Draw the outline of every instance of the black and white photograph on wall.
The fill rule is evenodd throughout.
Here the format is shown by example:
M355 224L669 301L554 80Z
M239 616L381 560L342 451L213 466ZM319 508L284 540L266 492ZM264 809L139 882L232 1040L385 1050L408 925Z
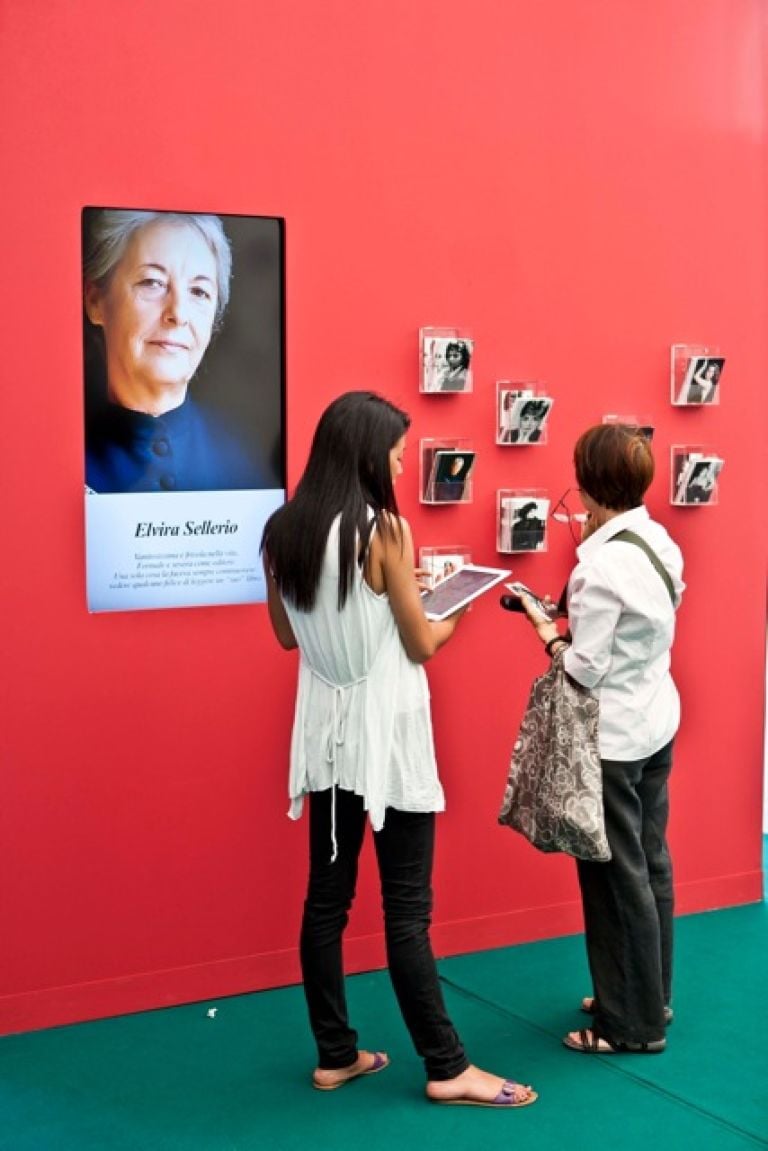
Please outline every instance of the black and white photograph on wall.
M89 611L105 611L260 602L267 596L257 550L264 521L285 498L284 431L284 232L282 218L88 206L82 212L82 263L87 593Z
M424 340L422 352L422 377L421 390L426 392L441 393L457 393L472 391L472 369L473 341L467 338L436 336L429 336Z
M499 549L505 552L525 552L546 550L546 528L550 501L545 498L533 498L526 496L503 497L500 504Z
M693 356L688 363L682 387L677 402L681 404L699 405L717 403L719 399L718 389L724 366L725 361L723 357L715 356Z
M522 394L512 391L500 390L497 443L521 445L545 443L546 439L546 424L553 402L552 398Z
M471 450L447 449L436 449L433 454L432 463L427 482L426 497L429 501L452 502L466 500L469 495L468 483L475 461L475 452Z
M720 457L708 456L697 453L676 455L675 462L676 474L674 502L678 504L707 504L713 501L716 491L717 480L724 462Z

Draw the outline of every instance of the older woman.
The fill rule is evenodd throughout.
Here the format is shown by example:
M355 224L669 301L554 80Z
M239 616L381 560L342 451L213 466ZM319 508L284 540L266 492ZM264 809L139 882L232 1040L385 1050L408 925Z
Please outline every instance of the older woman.
M522 599L530 619L552 658L561 658L567 674L600 697L599 734L606 830L613 857L606 863L577 861L593 994L582 1001L582 1009L593 1014L593 1027L570 1033L563 1041L568 1048L588 1054L663 1052L666 1026L670 1019L673 893L671 862L666 840L669 777L680 710L677 690L670 674L670 653L675 631L675 612L684 589L681 552L662 526L651 519L642 501L654 475L654 463L649 440L635 429L622 425L600 425L587 430L577 442L574 455L576 478L588 517L567 592L569 632L561 635L556 624L535 613L529 600Z
M85 212L83 269L86 322L86 487L97 493L207 490L262 487L262 469L252 450L247 450L222 420L199 406L189 393L191 383L228 303L231 268L231 250L220 219L216 216L91 208ZM98 382L92 379L94 361L99 361Z

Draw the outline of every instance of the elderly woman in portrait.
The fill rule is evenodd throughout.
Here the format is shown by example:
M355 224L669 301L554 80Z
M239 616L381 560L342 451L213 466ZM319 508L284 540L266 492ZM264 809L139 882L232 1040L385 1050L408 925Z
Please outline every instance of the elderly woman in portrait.
M205 410L190 394L190 386L228 303L232 259L229 242L218 216L108 209L85 210L83 267L84 279L86 390L86 486L95 493L186 491L263 487L262 466L219 416Z

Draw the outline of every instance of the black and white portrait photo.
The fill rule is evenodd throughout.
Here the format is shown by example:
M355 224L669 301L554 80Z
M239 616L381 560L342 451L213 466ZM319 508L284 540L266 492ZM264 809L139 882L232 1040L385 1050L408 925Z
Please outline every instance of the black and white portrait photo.
M453 393L472 391L472 367L473 341L467 338L440 336L429 336L424 339L422 351L422 391L438 393Z
M702 456L696 453L687 456L683 455L678 457L678 475L674 502L680 504L709 504L716 495L716 483L723 465L723 460L714 456Z
M527 496L509 496L501 498L499 520L499 551L510 552L541 551L546 550L546 527L549 508L549 500L544 498L531 498Z
M546 442L546 421L553 403L551 398L542 396L522 395L513 391L500 390L497 442L504 444L536 444Z
M689 361L681 391L677 402L681 404L688 404L692 405L717 403L718 397L718 388L725 362L724 357L693 356Z

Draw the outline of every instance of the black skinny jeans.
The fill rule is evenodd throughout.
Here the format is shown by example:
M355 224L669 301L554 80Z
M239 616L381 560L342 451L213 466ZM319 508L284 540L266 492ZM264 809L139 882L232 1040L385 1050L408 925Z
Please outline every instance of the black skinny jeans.
M406 1025L431 1081L457 1077L469 1064L458 1036L446 1012L429 937L432 903L431 881L435 823L434 813L406 813L387 808L384 826L374 837L383 900L386 947L390 977ZM300 952L310 1023L318 1047L318 1067L338 1070L353 1064L357 1057L357 1033L349 1026L342 958L342 938L355 892L359 860L367 819L362 799L350 792L335 789L337 858L331 863L331 790L310 794L310 875L301 931Z
M671 1000L673 913L674 904L672 866L666 840L669 805L667 784L672 764L672 742L646 759L629 762L602 760L605 825L613 859L606 863L577 862L584 912L587 950L595 997L594 1029L596 1033L612 1041L639 1043L660 1040L665 1034L664 1008Z

